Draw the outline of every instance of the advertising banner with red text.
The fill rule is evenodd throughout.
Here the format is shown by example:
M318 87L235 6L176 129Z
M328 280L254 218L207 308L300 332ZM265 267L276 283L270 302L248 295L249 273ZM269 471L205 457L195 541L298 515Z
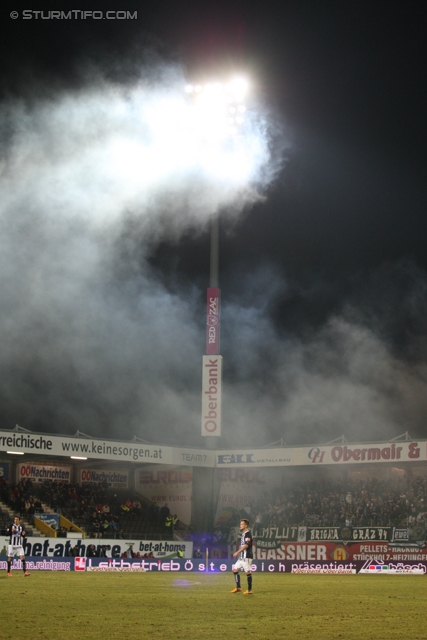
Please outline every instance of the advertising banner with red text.
M216 559L201 560L188 558L184 559L173 557L166 559L134 558L88 558L83 556L63 559L54 559L46 557L32 556L26 558L27 568L30 572L37 571L74 571L82 573L93 572L174 572L213 574L230 573L234 563L230 560ZM253 560L251 567L252 573L283 573L325 575L355 575L359 573L374 575L405 575L424 576L427 571L426 562L400 562L396 563L364 562L359 561L335 562L309 561L265 561ZM12 563L12 572L22 572L22 563L20 559L15 558ZM175 580L174 587L187 587L192 584L186 580ZM6 557L0 558L0 570L7 570Z
M17 482L24 480L29 479L33 482L43 482L47 480L62 482L70 482L71 478L71 467L64 465L50 465L31 462L29 463L19 463L17 466Z
M207 288L207 305L206 314L207 320L206 325L206 355L214 355L219 354L220 332L220 292L219 288Z
M276 548L264 548L254 542L254 558L260 560L288 560L293 561L342 562L376 560L380 562L427 562L427 547L419 548L413 546L400 548L387 543L368 542L347 544L327 542L319 543L278 542ZM236 550L235 545L229 545L229 555Z
M112 488L129 488L129 480L130 472L125 469L110 469L88 468L81 468L79 471L79 484L90 483L103 483Z
M423 441L416 442L402 441L379 444L339 445L332 446L330 445L310 447L281 447L273 449L247 449L216 451L216 467L251 467L311 465L315 466L336 465L372 464L427 461L427 443Z

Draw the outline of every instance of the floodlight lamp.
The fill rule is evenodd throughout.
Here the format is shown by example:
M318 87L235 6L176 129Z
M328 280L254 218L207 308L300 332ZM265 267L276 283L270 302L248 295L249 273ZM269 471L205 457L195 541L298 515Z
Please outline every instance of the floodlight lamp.
M215 94L221 94L223 91L222 85L219 83L209 83L205 85L204 90L206 93Z
M248 82L243 78L236 78L227 84L226 89L228 102L243 102L248 90Z
M248 81L242 77L229 78L227 84L216 81L211 81L203 83L189 83L186 87L186 92L191 101L191 128L201 139L219 142L226 140L229 136L243 135L244 118L242 114L246 111L244 100L248 87Z
M233 80L232 84L234 93L242 96L246 95L246 94L248 90L248 83L246 79L242 78L237 78Z

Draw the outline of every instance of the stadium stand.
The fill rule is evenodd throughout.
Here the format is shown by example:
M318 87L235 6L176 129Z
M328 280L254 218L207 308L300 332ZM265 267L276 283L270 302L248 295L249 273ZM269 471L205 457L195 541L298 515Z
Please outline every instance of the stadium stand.
M406 474L383 480L366 472L361 479L347 476L305 478L301 476L266 490L262 498L245 507L240 516L250 518L255 535L265 527L282 526L377 526L406 526L417 523L425 525L427 521L427 476ZM166 526L164 510L128 490L114 490L103 484L79 484L47 481L36 485L27 480L14 485L3 481L0 486L0 496L5 514L0 511L0 522L2 526L10 520L11 513L19 513L24 520L28 534L32 535L31 525L33 514L48 510L59 513L84 530L88 537L97 538L162 539L167 540L173 538L174 532ZM179 522L175 525L180 538L192 539L192 531ZM227 527L210 532L217 542L227 539Z
M251 506L251 512L254 519L254 529L267 526L292 526L296 525L317 526L390 526L407 525L416 522L427 522L427 479L422 477L404 477L393 480L382 481L377 478L366 478L362 480L347 479L335 480L320 478L277 491L267 492L262 500Z
M165 525L165 521L156 507L143 500L140 496L130 494L129 491L111 490L103 484L88 484L80 485L71 483L46 481L37 485L28 480L12 485L4 482L0 490L0 497L13 513L19 513L27 524L32 521L34 515L48 510L53 513L59 513L84 530L87 536L99 538L146 538L167 540L172 538L172 533Z

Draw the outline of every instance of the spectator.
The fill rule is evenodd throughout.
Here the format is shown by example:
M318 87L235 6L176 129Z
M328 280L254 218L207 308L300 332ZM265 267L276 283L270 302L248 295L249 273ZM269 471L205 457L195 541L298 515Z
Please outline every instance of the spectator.
M170 514L170 510L166 502L163 507L161 507L159 515L160 517L160 522L166 526L166 519Z

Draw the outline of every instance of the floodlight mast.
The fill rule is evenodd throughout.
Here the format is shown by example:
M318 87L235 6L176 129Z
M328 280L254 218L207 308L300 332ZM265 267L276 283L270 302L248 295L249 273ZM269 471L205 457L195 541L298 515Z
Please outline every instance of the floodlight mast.
M220 313L221 293L219 287L219 213L214 213L211 218L210 269L210 280L207 292L206 323L206 354L203 358L202 385L202 435L206 437L206 448L216 450L221 432L222 386L222 357L220 353Z
M222 357L220 353L220 300L219 277L219 212L214 212L211 218L210 269L210 280L207 292L206 323L206 353L203 357L202 376L202 405L201 428L202 436L206 437L206 447L210 449L216 449L221 435L222 379ZM244 114L246 110L244 100L247 84L243 79L237 79L224 86L218 83L204 85L187 85L186 93L195 98L196 106L201 111L205 123L209 126L212 118L212 129L225 139L241 134L241 127L244 122Z
M211 231L210 254L210 288L219 288L219 217L218 213L212 215L211 220Z

